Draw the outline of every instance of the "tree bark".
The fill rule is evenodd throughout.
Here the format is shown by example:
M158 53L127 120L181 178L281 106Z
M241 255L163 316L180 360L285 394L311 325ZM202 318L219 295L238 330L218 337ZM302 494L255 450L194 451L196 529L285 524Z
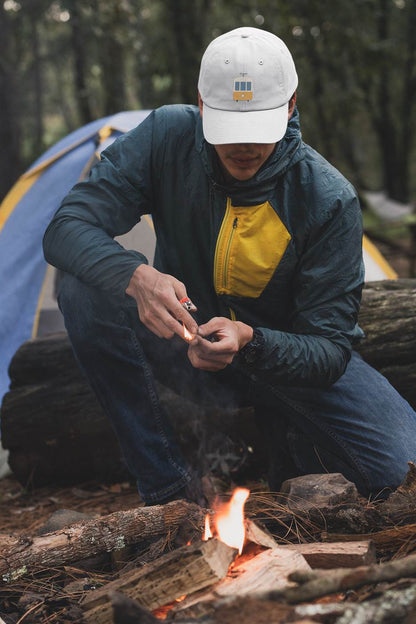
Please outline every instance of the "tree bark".
M191 522L200 527L202 532L204 513L202 509L195 504L180 500L152 507L143 507L126 511L115 512L106 516L84 522L80 522L66 528L34 538L19 536L0 536L0 578L5 584L16 581L26 574L42 570L46 568L72 563L101 553L119 550L130 544L137 543L151 537L166 534L183 524Z
M20 131L21 123L18 102L18 93L17 78L15 70L15 59L13 54L12 29L11 19L1 2L0 9L0 40L2 44L2 59L0 63L0 144L4 147L0 151L0 201L17 179L22 169L22 163L20 151Z
M412 555L402 559L380 564L347 569L334 569L329 572L301 570L293 572L289 578L298 583L298 587L291 587L280 590L265 592L262 597L266 600L284 600L291 604L309 601L334 593L343 592L370 584L393 581L398 579L416 576L416 555Z
M87 81L87 56L85 46L85 40L86 32L82 20L82 10L77 0L66 0L66 4L70 10L71 16L70 24L71 28L71 35L72 51L74 62L74 82L76 91L75 96L79 113L79 116L82 126L94 120L90 105Z

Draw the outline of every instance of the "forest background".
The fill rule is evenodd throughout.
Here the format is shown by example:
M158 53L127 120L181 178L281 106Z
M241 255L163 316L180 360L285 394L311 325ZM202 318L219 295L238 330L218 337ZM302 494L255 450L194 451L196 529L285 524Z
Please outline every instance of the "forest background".
M416 203L416 0L88 0L0 0L0 201L20 175L49 146L76 128L98 118L124 110L153 108L168 103L197 103L196 89L200 58L210 40L228 30L243 25L259 27L274 32L286 42L294 57L299 76L298 103L304 140L319 151L362 191L383 190L390 199L408 203ZM405 225L404 238L414 229L413 217Z

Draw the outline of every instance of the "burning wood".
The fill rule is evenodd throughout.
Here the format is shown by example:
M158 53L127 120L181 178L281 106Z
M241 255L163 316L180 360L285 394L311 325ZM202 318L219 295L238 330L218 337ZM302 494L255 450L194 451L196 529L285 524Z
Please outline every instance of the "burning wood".
M229 502L218 506L214 517L215 535L223 542L231 547L238 549L240 555L243 549L245 538L245 530L244 507L245 503L249 496L250 490L243 488L237 488L234 492ZM205 520L205 533L203 539L207 540L213 535L210 525L210 515L207 514Z
M220 598L231 597L242 597L258 592L270 591L279 589L281 590L294 585L287 577L295 571L310 572L310 568L301 554L280 548L273 548L257 552L254 556L249 554L236 559L228 575L221 581L216 584L207 592L190 596L174 608L174 612L184 618L201 617L212 612L216 601Z
M89 595L83 603L85 623L108 624L112 623L111 614L110 593L116 591L120 591L128 597L136 600L140 605L152 610L170 603L184 595L196 592L209 586L226 576L230 565L236 555L236 550L215 539L206 542L182 547L161 557L151 564L125 574Z
M153 624L168 613L179 623L196 624L202 615L208 624L216 624L221 621L233 622L232 612L239 623L247 622L294 621L298 607L288 605L314 599L315 594L321 596L334 592L341 593L353 583L352 587L416 574L414 559L396 569L381 570L381 566L363 567L374 560L374 549L369 541L362 543L313 543L287 546L277 545L274 538L249 519L244 520L244 504L248 491L234 493L229 504L218 506L216 513L206 518L206 526L216 537L180 548L138 568L121 571L118 578L89 593L85 588L86 579L78 580L78 589L65 590L65 600L80 611L86 624L102 624L136 622ZM120 533L126 534L126 513L132 524L130 542L140 542L140 538L153 534L157 524L156 534L166 534L171 526L172 519L193 513L194 505L188 505L180 500L163 506L120 512L86 522L25 542L22 538L15 547L23 553L23 560L30 563L29 571L40 570L40 564L34 565L26 552L37 553L37 562L42 561L43 567L55 567L63 562L73 547L74 551L70 559L79 559L87 555L80 545L95 543L97 553L109 550L119 543ZM242 554L220 542L219 518L238 516L235 532L241 534L241 525L244 521L246 542ZM18 604L20 617L42 617L41 611L53 607L43 599L42 593L38 593L35 601ZM111 604L116 593L121 591L125 597L118 605L114 604L114 617ZM202 537L203 512L198 508L196 525ZM16 553L10 558L10 550L3 548L2 555L6 553L8 563L17 564ZM401 488L398 504L409 489L409 502L413 491L413 487ZM358 565L362 567L355 570L333 570L334 567ZM309 566L331 567L331 572L312 571ZM55 554L43 549L45 542L37 540L47 540L52 549L59 546ZM136 539L133 530L133 517L139 512L135 529ZM76 602L68 596L75 591L79 592ZM19 584L15 583L13 588L2 587L4 592L14 590ZM10 575L6 580L11 581L18 580L18 576ZM258 614L252 620L248 619L248 612ZM232 505L237 501L239 505L236 512ZM65 540L65 550L60 543ZM84 601L78 602L81 594ZM158 610L152 615L149 610ZM287 612L287 619L282 615Z

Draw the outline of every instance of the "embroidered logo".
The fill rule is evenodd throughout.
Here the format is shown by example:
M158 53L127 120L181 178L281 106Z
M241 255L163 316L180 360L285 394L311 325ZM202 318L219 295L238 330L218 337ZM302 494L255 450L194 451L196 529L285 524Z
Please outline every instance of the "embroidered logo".
M241 76L234 79L234 83L233 98L234 101L249 101L253 99L252 80L247 77Z

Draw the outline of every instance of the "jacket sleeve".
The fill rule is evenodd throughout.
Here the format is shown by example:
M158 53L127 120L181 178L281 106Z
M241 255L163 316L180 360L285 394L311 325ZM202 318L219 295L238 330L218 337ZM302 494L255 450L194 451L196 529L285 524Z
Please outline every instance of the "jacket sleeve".
M259 358L250 365L242 364L250 374L271 384L329 387L342 375L351 356L351 342L363 335L357 324L364 275L362 255L362 231L361 212L355 192L348 185L330 211L331 216L324 224L315 226L310 233L304 250L300 257L293 286L294 308L290 332L258 327L264 338L264 347Z
M135 129L119 138L106 150L102 153L100 162L93 168L88 179L76 185L63 201L45 233L43 243L45 258L52 265L75 276L85 283L123 296L132 274L137 266L148 261L145 256L136 251L126 250L112 238L129 231L140 219L141 215L152 212L152 182L151 169L153 112Z

